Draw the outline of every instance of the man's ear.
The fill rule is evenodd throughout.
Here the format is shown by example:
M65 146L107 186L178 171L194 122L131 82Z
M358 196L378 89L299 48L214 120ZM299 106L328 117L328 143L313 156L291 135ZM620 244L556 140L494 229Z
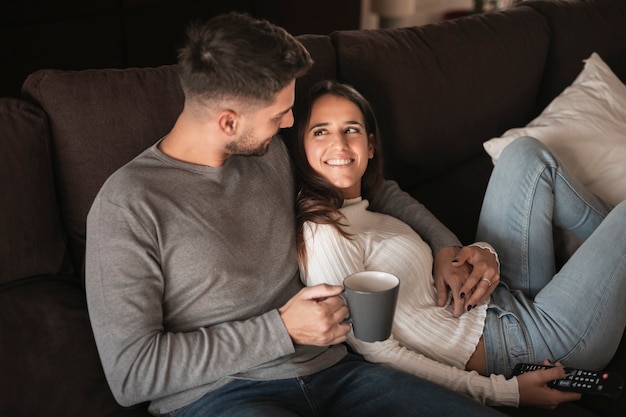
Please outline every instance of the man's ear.
M223 110L218 117L218 123L220 128L225 134L230 136L234 135L237 131L239 122L239 114L232 110Z

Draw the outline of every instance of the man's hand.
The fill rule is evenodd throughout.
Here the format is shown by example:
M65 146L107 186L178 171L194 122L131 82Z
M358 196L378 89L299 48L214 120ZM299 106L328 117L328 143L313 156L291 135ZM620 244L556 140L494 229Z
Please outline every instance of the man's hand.
M457 255L455 260L453 260L453 265L460 267L466 265L470 267L471 272L460 289L462 297L465 301L464 307L467 312L472 307L487 300L500 282L499 268L495 254L489 250L481 248L477 246L465 246Z
M495 289L500 279L497 261L495 255L488 250L475 246L467 246L462 248L450 246L440 249L435 255L433 269L433 275L438 295L438 306L445 306L451 293L454 317L459 317L465 312L470 310L473 306L486 300Z
M530 406L548 409L553 409L563 402L574 401L581 399L581 394L572 392L566 392L552 388L547 385L549 381L562 378L566 376L566 372L561 364L557 363L554 368L529 372L517 376L520 398L519 402L520 406ZM544 365L553 365L548 361L544 361Z
M440 249L434 256L433 271L433 276L438 296L438 306L444 307L448 301L450 293L452 297L452 304L454 308L454 316L458 317L464 312L464 299L460 295L462 286L469 275L471 271L467 266L462 267L457 265L453 265L453 261L462 248L451 246Z
M350 313L343 298L339 296L344 289L340 286L333 286L324 284L303 288L282 307L278 311L294 343L304 345L327 346L344 342L351 328L350 324L342 323Z

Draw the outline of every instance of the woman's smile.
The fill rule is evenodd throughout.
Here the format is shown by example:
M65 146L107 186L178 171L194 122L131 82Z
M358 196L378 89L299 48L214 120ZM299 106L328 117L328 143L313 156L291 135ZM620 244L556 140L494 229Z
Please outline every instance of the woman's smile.
M333 185L341 190L344 198L353 198L361 195L361 179L368 165L369 160L374 154L373 145L365 128L364 116L358 107L351 101L342 97L328 94L319 97L312 106L304 140L304 144L308 162L315 171Z

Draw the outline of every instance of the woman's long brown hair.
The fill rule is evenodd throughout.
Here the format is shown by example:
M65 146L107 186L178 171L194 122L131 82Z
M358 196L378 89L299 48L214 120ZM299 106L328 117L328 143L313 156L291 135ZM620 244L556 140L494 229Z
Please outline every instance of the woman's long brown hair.
M297 125L297 143L293 150L298 191L296 202L296 229L298 262L301 270L305 272L307 257L303 233L303 225L308 221L319 224L328 224L334 227L346 238L350 238L349 234L342 228L343 217L339 211L344 201L341 191L315 172L308 162L305 151L304 144L306 128L309 123L313 105L318 98L325 95L331 95L344 98L355 104L360 110L364 117L366 136L373 134L374 157L369 161L361 183L361 196L365 199L371 199L383 182L382 158L378 125L373 109L367 100L352 86L332 80L318 82L312 87L307 98L304 110L304 117L299 117Z

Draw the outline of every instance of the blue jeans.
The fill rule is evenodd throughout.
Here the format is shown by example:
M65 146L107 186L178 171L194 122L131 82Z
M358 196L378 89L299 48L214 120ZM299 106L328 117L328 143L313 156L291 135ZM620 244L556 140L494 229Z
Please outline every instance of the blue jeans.
M314 375L296 378L266 381L236 380L206 395L190 405L164 416L189 417L235 417L340 416L344 417L417 416L503 416L494 410L440 386L385 366L368 363L358 356L350 354L337 364Z
M477 231L477 240L491 243L500 256L502 285L494 291L489 307L484 334L488 371L509 375L516 362L560 361L566 365L591 369L601 369L607 365L619 345L626 322L626 202L613 208L586 189L566 171L557 158L539 141L527 137L517 139L504 150L493 171L485 197ZM581 245L566 255L562 267L557 262L555 237L561 234L574 235Z

